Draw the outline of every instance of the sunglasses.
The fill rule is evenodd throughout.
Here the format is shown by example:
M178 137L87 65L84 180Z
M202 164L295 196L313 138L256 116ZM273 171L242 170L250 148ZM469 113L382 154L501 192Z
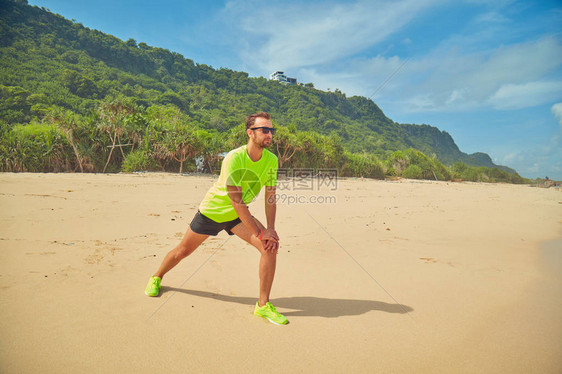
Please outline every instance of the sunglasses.
M277 130L276 128L266 127L253 127L255 128L250 128L250 130L254 130L261 129L261 130L263 134L267 134L271 133L272 135L276 135L275 134Z

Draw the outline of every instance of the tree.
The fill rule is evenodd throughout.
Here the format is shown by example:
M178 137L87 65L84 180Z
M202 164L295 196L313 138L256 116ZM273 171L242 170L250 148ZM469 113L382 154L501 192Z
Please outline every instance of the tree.
M160 158L170 158L180 163L179 173L183 173L183 166L184 162L198 154L203 154L204 140L208 134L205 130L195 130L193 127L186 124L177 124L172 130L167 132L164 137L158 145L156 145L156 155Z
M13 123L28 121L29 119L28 115L31 107L28 101L30 95L29 91L19 86L8 86L0 85L0 111L4 120Z
M10 171L29 172L40 172L61 171L67 168L67 159L65 149L64 136L58 128L54 125L43 125L35 122L24 126L22 125L17 125L12 128L7 138L7 147L10 153L9 167Z
M220 161L220 154L225 151L225 141L224 136L217 132L209 132L205 137L204 141L203 154L203 168L208 170L210 174L214 172L214 168L218 169L220 166L219 159Z
M137 48L137 44L135 40L136 39L129 38L131 39L129 39L124 43L128 46L133 48Z
M90 79L84 76L73 70L66 69L61 77L61 81L64 86L72 93L78 96L83 97L91 97L98 93L98 89L95 83Z
M104 174L111 159L111 157L118 141L119 142L118 146L124 159L125 158L120 137L125 131L124 121L126 117L135 113L136 107L130 99L121 96L119 97L110 99L103 102L99 109L99 116L100 120L99 127L102 131L106 132L112 141L112 144L110 152L103 170Z
M275 149L278 157L279 163L279 167L283 167L283 165L293 157L297 151L301 150L302 145L299 140L295 133L288 128L284 126L277 126L277 132L274 138Z
M83 162L84 163L83 157L78 150L76 135L77 124L79 120L78 116L70 111L57 107L50 110L46 115L46 121L57 126L61 129L72 148L81 172L84 172Z

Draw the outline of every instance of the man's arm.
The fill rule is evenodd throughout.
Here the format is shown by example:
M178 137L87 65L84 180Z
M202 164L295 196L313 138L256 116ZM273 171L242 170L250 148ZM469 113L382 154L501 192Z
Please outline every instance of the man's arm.
M276 186L265 186L265 209L267 224L267 228L263 236L272 237L276 240L268 243L268 247L273 251L277 251L279 247L279 236L275 230L276 208Z
M267 222L267 230L272 230L277 240L278 240L277 234L275 231L276 207L276 186L265 186L265 210Z
M258 237L260 229L248 209L242 198L242 191L241 187L228 185L227 190L233 207L244 225L251 231L254 236ZM263 232L261 240L265 242L264 246L266 250L274 250L278 247L272 245L277 243L277 238L268 230ZM269 215L268 217L268 228L269 226Z

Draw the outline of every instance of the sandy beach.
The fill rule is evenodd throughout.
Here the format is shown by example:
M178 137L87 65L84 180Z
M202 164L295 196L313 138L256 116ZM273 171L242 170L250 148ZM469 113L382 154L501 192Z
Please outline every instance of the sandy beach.
M335 185L314 185L308 190L292 181L281 188L276 227L282 241L271 300L291 321L288 326L277 327L252 315L258 292L258 251L224 232L206 242L165 277L161 297L148 298L143 289L165 254L179 242L207 189L212 185L214 177L164 174L0 174L0 372L5 373L244 373L252 372L303 373L562 373L562 191L517 185L413 181L384 181L340 178ZM264 220L263 194L249 208L258 219Z

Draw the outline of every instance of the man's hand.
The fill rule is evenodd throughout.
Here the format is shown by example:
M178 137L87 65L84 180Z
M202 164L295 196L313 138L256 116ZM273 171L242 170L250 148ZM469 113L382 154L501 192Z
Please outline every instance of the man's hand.
M261 239L263 243L264 247L265 250L272 253L277 253L279 246L279 237L276 232L275 230L270 228L263 231L262 237Z

